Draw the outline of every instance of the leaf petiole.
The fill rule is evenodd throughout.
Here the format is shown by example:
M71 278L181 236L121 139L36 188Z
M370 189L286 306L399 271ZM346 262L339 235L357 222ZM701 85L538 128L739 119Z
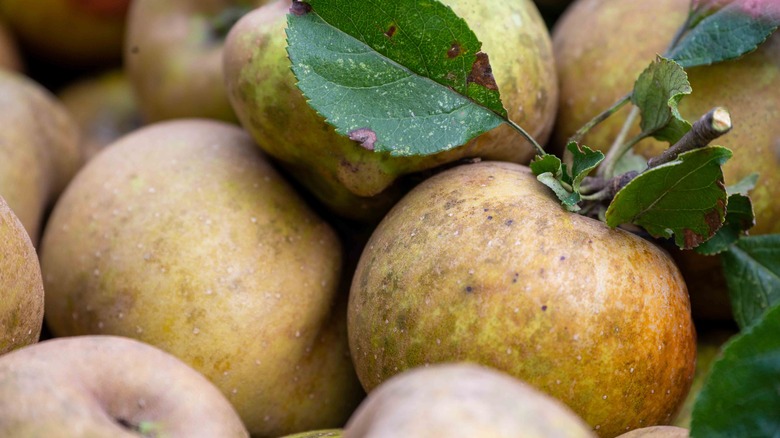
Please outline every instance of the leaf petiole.
M535 149L538 156L542 156L546 154L546 153L539 143L526 131L519 125L513 121L505 117L504 121L528 141L530 142Z

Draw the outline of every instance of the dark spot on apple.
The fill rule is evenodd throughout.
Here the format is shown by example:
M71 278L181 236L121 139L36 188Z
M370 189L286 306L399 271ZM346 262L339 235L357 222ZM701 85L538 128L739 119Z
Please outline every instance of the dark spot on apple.
M472 66L472 70L467 78L467 83L475 83L484 87L490 90L499 90L494 78L487 54L479 51L476 55L476 59Z
M493 218L493 216L489 216L491 215L487 216L488 221L489 220L492 220Z
M512 280L512 283L517 283L519 277L519 273L515 272Z
M473 290L472 286L466 286L465 291L468 293L472 293L473 291Z
M391 38L393 37L396 32L397 29L395 25L391 25L384 34L386 37Z
M505 222L505 225L510 226L515 222L511 219L510 219Z
M490 210L488 208L484 208L483 211L486 212Z
M546 311L548 307L547 305L542 305L541 308L542 311Z
M567 258L564 256L560 256L559 260L562 261L563 261Z
M368 150L372 151L374 150L374 146L377 140L377 134L369 128L360 128L349 132L348 136L351 140L359 142L361 146Z
M138 46L132 46L130 49L130 53L133 54L138 54L140 50Z
M461 54L461 47L458 42L453 42L450 48L447 52L447 57L451 59L455 58Z
M289 12L297 16L302 16L310 12L311 12L312 8L310 4L303 1L297 0L293 0L290 8Z

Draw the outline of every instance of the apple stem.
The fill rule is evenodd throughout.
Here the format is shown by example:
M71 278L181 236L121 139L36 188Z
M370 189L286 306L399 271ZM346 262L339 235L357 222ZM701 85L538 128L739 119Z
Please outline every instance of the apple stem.
M535 149L538 156L542 156L546 154L546 153L540 144L526 131L519 125L513 121L505 117L505 122L510 126L528 141L530 142Z
M648 168L652 168L667 163L676 159L679 154L706 146L714 140L730 131L732 127L730 114L724 107L716 107L708 112L692 125L692 128L677 142L658 156L648 160Z

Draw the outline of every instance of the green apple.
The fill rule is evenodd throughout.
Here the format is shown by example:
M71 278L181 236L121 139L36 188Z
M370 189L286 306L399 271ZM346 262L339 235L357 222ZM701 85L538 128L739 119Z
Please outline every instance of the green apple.
M17 35L21 44L29 53L37 58L66 67L89 67L104 66L118 63L121 57L126 15L130 0L37 0L33 2L25 0L3 0L0 4L0 17L4 18Z
M19 73L0 69L0 125L4 127L0 132L0 194L7 202L24 225L33 243L37 244L43 215L47 206L54 201L83 163L78 127L68 112L54 96L37 83Z
M100 151L106 146L125 134L140 127L143 123L135 97L126 74L123 70L117 69L104 72L96 76L87 77L70 84L58 91L57 96L62 103L68 110L80 128L82 135L82 145L84 156L88 160Z
M244 13L268 0L134 0L130 9L124 48L124 63L139 102L144 118L150 122L177 118L196 117L212 118L227 121L235 121L235 116L226 96L222 71L222 56L224 37L234 21Z
M350 419L343 434L347 438L375 438L386 437L425 438L429 437L468 438L500 438L523 437L568 438L595 436L585 422L559 401L510 376L493 369L472 364L452 363L415 368L394 376L377 387L359 407Z
M0 435L7 437L151 437L246 437L250 436L235 411L223 395L204 377L173 356L146 344L127 338L107 336L86 336L47 340L0 357Z
M587 217L566 212L552 192L540 183L526 167L512 163L486 162L452 168L424 181L403 198L380 223L365 248L353 278L348 315L350 345L359 379L369 393L391 376L411 367L451 361L470 361L500 369L565 402L602 437L613 437L627 430L670 422L689 390L695 367L695 334L685 282L668 254L650 242Z
M287 56L285 29L290 0L277 0L244 16L229 32L224 51L224 72L230 100L242 124L264 150L284 163L309 191L340 215L357 219L372 219L382 215L401 194L388 189L398 177L471 157L521 162L528 162L535 152L510 126L503 125L457 148L427 157L396 157L367 150L354 141L338 134L310 107L296 86ZM483 44L482 48L490 57L491 67L510 118L527 128L535 138L544 143L550 134L557 104L557 87L548 30L531 0L520 0L512 2L465 0L444 0L459 16L465 19Z
M0 198L0 355L12 350L37 342L41 333L44 305L44 292L40 266L36 252L26 231L17 217L1 196Z
M342 256L339 239L329 225L319 218L272 168L248 135L238 127L227 123L200 119L162 122L136 130L106 148L83 168L55 206L42 241L41 260L47 296L45 318L54 335L109 334L133 337L168 351L203 373L221 389L235 407L253 435L274 436L342 425L363 396L348 355L345 299L338 292Z
M21 71L23 69L22 62L16 43L15 39L9 31L6 24L0 21L0 68L11 70Z

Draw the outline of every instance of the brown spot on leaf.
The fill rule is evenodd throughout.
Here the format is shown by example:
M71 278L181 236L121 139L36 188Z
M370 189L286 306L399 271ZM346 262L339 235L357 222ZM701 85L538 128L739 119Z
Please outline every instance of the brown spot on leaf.
M368 150L372 151L374 150L374 146L377 140L377 136L375 132L368 128L360 128L349 132L348 136L351 140L359 142L361 146Z
M451 44L451 48L447 51L447 57L451 59L455 58L461 54L461 47L458 42L454 42Z
M476 55L476 59L472 67L472 69L467 79L467 83L472 83L472 82L485 87L491 90L497 90L498 88L494 78L487 54L479 51Z
M684 229L684 241L685 249L689 249L693 248L697 246L704 241L703 237L697 234L691 229Z
M312 8L310 4L303 1L297 0L293 0L289 10L290 13L297 16L301 16L311 12Z
M391 38L392 38L394 34L395 34L397 29L395 25L391 25L384 34L386 37Z

